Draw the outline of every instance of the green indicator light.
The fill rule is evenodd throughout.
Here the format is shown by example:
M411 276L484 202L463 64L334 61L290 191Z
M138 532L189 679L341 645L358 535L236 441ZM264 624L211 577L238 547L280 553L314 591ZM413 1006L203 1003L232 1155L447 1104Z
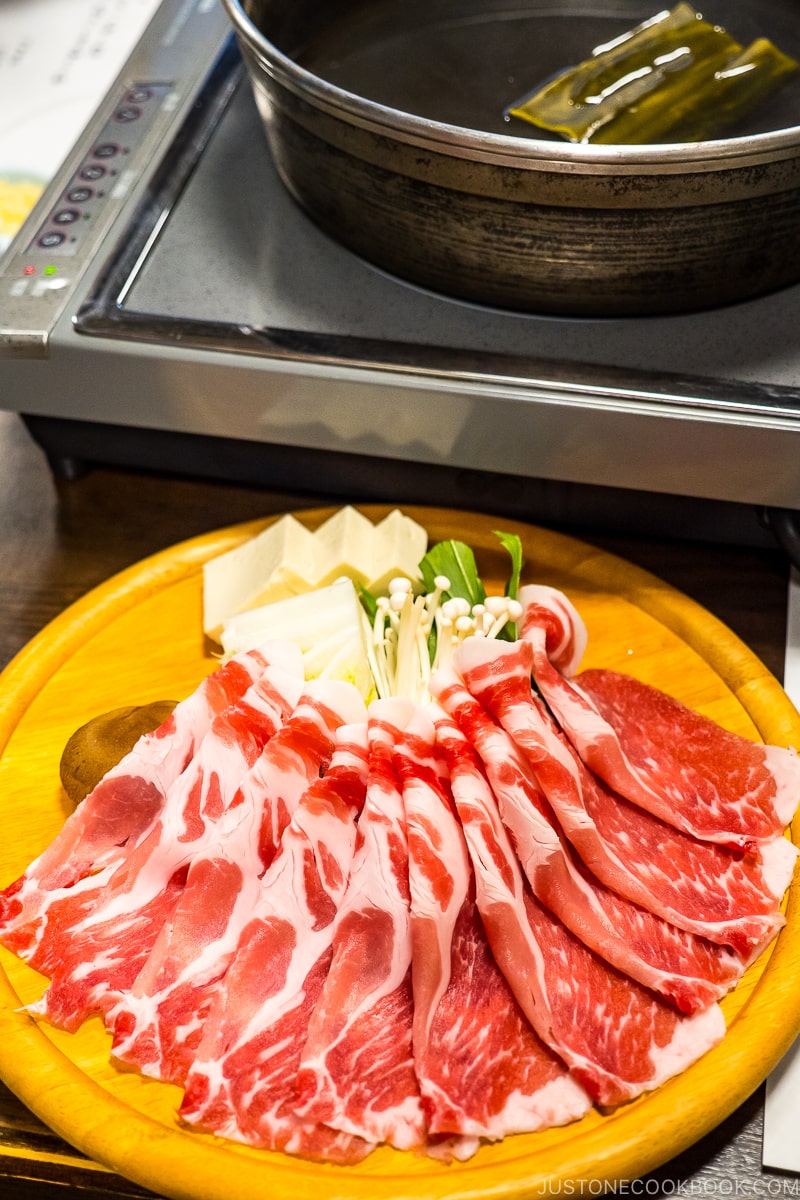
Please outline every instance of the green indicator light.
M52 276L57 274L57 267L53 265L49 265L44 267L43 274L47 276Z

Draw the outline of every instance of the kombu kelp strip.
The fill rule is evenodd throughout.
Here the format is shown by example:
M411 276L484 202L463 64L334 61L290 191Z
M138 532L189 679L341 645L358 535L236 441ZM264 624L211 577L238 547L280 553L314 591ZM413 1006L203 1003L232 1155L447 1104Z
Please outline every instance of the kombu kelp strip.
M700 17L691 5L682 2L670 11L660 13L612 41L596 48L589 59L558 74L511 106L505 112L572 141L611 144L644 144L669 138L682 141L702 140L719 135L772 94L799 66L765 37L744 48L728 32Z

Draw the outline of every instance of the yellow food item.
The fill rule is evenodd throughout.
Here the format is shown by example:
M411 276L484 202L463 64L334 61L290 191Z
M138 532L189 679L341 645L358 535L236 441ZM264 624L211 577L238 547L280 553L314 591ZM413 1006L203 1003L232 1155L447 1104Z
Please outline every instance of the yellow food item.
M38 200L44 186L40 183L29 179L13 180L0 178L0 239L12 240Z
M669 11L662 11L622 36L595 48L588 59L562 72L508 108L507 113L572 141L608 144L645 144L663 140L697 141L720 135L734 122L747 114L798 69L798 63L762 37L745 48L724 30L704 19L690 4L681 2Z
M139 737L158 728L171 714L177 701L158 701L146 705L122 707L97 716L76 730L67 741L60 762L60 776L63 788L74 807L91 792L109 770L114 766L132 749Z

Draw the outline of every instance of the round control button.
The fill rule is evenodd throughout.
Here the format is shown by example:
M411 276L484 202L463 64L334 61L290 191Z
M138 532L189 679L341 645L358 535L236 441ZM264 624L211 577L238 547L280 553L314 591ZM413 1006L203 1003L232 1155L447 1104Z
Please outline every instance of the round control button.
M92 198L94 194L93 189L81 186L70 189L66 194L66 198L70 203L77 204L85 203Z
M114 115L115 120L122 123L130 123L139 119L142 114L141 110L138 106L132 105L124 105L117 109Z
M68 225L73 223L80 219L80 212L74 209L62 209L53 214L52 220L54 224L61 225Z
M93 153L95 158L105 159L115 157L120 151L119 146L115 143L107 142L109 143L102 143L96 146Z
M48 231L39 238L37 244L42 247L48 249L56 247L62 244L65 240L65 235L58 231Z
M88 164L79 171L79 178L94 181L101 179L106 173L106 168L99 164Z
M150 89L143 87L137 87L131 89L126 95L125 99L128 104L136 105L144 103L151 98L152 94Z

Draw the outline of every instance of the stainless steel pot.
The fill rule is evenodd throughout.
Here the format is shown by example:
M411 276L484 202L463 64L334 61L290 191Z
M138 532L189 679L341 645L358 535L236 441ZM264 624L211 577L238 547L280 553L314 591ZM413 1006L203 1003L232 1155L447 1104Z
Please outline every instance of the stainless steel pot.
M791 81L772 104L733 136L705 143L637 146L574 145L534 135L531 125L505 123L504 107L560 67L580 60L591 47L653 14L655 4L624 0L325 0L224 0L239 41L275 162L285 185L314 220L335 239L381 268L428 289L478 303L529 312L601 316L689 311L746 299L800 281L800 81ZM796 0L719 0L703 13L745 42L762 33L800 59L800 14Z

